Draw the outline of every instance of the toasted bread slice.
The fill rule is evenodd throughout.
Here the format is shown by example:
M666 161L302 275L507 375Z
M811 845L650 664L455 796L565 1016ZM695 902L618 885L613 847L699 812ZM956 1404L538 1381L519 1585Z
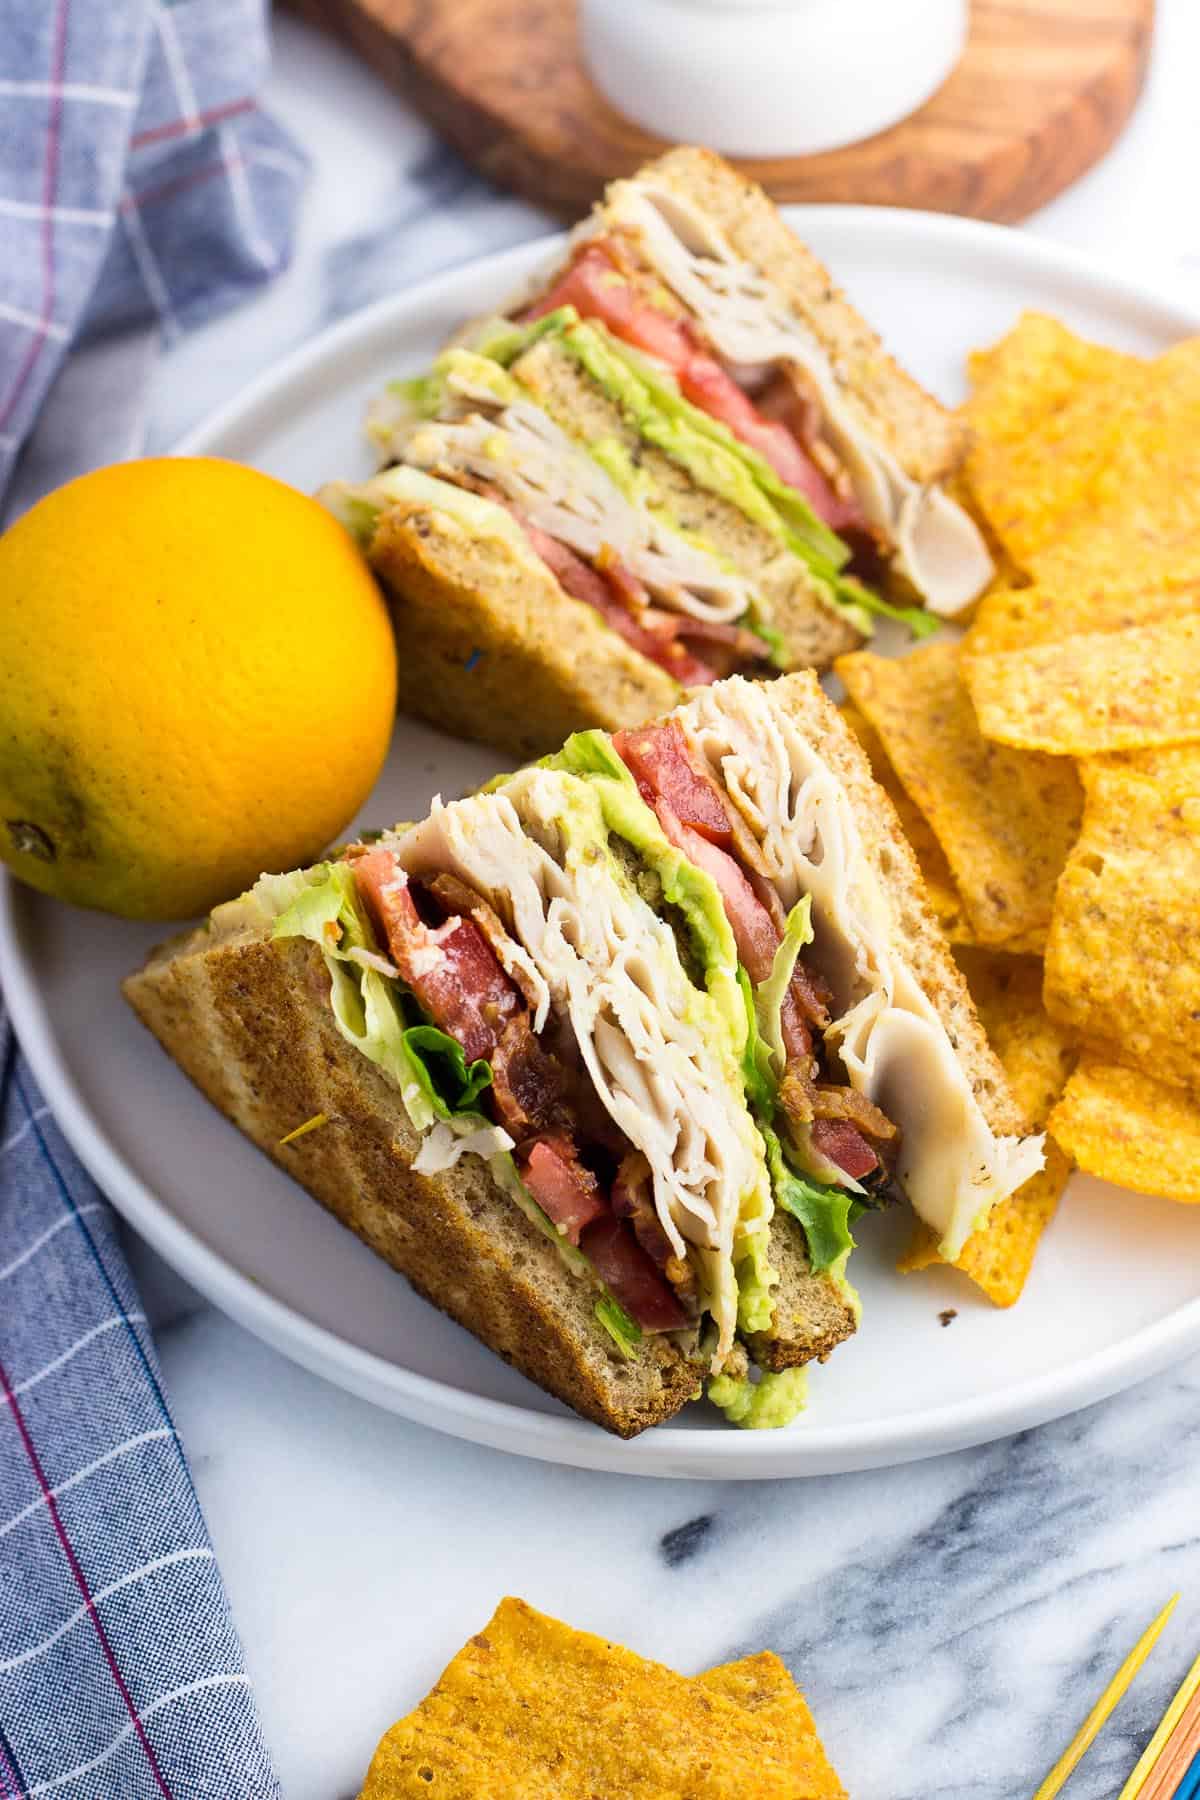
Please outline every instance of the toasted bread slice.
M771 1332L753 1335L748 1344L755 1361L764 1369L775 1371L826 1360L835 1348L857 1331L857 1313L842 1289L825 1273L813 1272L803 1230L791 1216L777 1212L772 1220L769 1259L780 1280L773 1292L775 1311Z
M494 1182L482 1161L469 1156L440 1174L419 1174L410 1167L420 1143L395 1088L338 1033L325 993L329 981L318 948L303 938L269 941L248 932L218 944L203 930L166 945L122 985L127 1000L175 1061L222 1112L424 1295L512 1365L584 1416L625 1438L670 1417L698 1393L702 1372L672 1341L648 1335L632 1358L623 1360L594 1316L596 1289L570 1272L559 1253ZM300 1123L323 1111L330 1122L282 1148L279 1142Z
M828 270L788 226L763 189L716 154L701 148L679 147L640 169L632 179L682 197L714 222L738 256L769 275L828 354L845 389L872 433L913 479L923 483L940 480L959 464L965 449L965 426L889 356L877 332L865 321L835 283Z
M794 667L825 669L848 647L862 644L862 635L830 601L804 563L724 497L699 487L690 474L663 452L642 442L636 430L625 422L618 407L553 338L540 340L513 364L511 371L549 416L565 430L586 442L615 438L646 475L675 525L700 535L758 585L770 623L780 634Z
M398 707L458 736L489 743L520 761L557 749L572 731L592 726L612 730L635 725L677 703L681 688L665 671L632 647L589 606L567 594L532 551L524 557L507 538L474 535L443 511L428 506L400 504L383 513L369 548L370 561L391 599L398 640Z

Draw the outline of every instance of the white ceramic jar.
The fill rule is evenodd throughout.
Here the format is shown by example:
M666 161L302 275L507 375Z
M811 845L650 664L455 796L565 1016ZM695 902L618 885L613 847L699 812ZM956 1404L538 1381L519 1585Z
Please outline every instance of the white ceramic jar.
M786 156L824 151L871 136L912 113L941 85L959 60L966 40L969 0L579 0L581 43L586 66L603 95L628 119L668 139L700 143L735 156Z

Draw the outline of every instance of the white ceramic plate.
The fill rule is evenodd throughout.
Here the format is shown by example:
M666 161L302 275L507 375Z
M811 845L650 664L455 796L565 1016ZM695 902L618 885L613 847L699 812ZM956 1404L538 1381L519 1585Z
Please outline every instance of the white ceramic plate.
M1000 1314L949 1270L900 1279L892 1269L906 1227L899 1217L865 1222L852 1271L865 1300L862 1331L812 1376L809 1413L784 1433L741 1433L700 1407L626 1445L570 1415L430 1307L212 1111L140 1027L119 996L118 983L162 932L58 907L6 881L0 891L0 971L15 1021L43 1090L82 1159L130 1222L210 1299L282 1352L349 1389L425 1424L501 1448L576 1465L649 1474L738 1479L849 1470L898 1462L999 1437L1102 1398L1200 1347L1200 1263L1192 1211L1074 1178L1019 1307ZM1200 322L1079 258L998 228L933 216L849 208L795 209L795 222L918 376L950 401L960 396L965 353L1000 336L1024 307L1054 311L1080 330L1133 351L1157 352ZM362 313L300 351L179 447L239 459L304 487L370 467L358 431L365 400L386 376L421 369L461 318L501 301L550 248L543 242L464 268ZM495 757L401 720L390 759L362 822L379 824L420 815L434 790L452 795L495 771ZM937 1318L948 1306L959 1313L949 1330Z

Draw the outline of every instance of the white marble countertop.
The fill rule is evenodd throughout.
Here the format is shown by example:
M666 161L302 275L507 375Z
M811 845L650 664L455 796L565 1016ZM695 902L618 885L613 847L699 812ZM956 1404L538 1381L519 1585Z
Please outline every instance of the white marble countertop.
M1176 1587L1185 1601L1148 1670L1071 1784L1074 1800L1112 1797L1200 1642L1200 1361L1070 1420L979 1450L886 1472L786 1484L718 1485L641 1481L548 1467L461 1444L371 1409L290 1365L202 1302L134 1245L174 1404L223 1570L287 1800L327 1800L355 1794L378 1735L426 1691L448 1658L507 1591L690 1672L754 1648L774 1646L798 1674L853 1800L1012 1800L1031 1793L1126 1649ZM545 218L470 174L366 72L304 28L280 19L269 103L312 154L314 173L294 267L257 301L176 347L163 362L153 398L151 448L162 448L278 356L337 317L440 268L545 230ZM1163 0L1150 88L1121 144L1097 170L1028 224L1029 230L1100 255L1200 307L1200 231L1195 208L1200 11L1193 0Z

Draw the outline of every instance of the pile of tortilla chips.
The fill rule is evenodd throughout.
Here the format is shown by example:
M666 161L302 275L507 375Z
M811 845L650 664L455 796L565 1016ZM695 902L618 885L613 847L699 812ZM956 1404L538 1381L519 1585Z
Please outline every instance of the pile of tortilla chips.
M1047 1166L969 1242L958 1264L1000 1305L1016 1299L1072 1162L1123 1187L1200 1203L1200 338L1150 360L1087 343L1054 319L1029 313L1000 344L972 358L971 448L960 491L999 553L1003 576L982 599L962 643L937 642L896 661L861 652L838 663L852 703L845 711L899 812L980 1012L1033 1129L1049 1128ZM937 1254L920 1236L902 1266L925 1267Z
M360 1800L398 1800L433 1795L438 1800L656 1800L685 1795L691 1800L845 1800L845 1792L825 1756L808 1708L782 1662L769 1651L688 1679L622 1648L540 1614L520 1600L505 1598L486 1627L460 1650L428 1697L383 1737L370 1768Z

